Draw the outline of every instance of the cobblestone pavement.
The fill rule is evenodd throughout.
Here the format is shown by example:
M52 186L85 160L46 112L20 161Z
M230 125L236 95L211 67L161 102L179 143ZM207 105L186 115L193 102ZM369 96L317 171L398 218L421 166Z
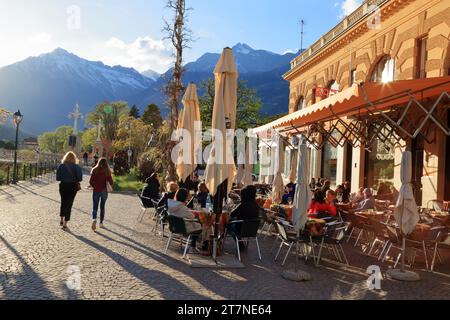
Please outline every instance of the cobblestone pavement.
M447 265L437 267L438 273L430 273L418 270L423 280L416 283L403 283L384 278L381 283L382 290L368 290L366 283L368 276L364 271L370 264L376 264L376 260L362 255L352 247L346 246L351 265L360 267L345 267L327 262L319 268L300 262L300 268L311 273L312 281L302 283L289 282L281 277L282 267L274 262L270 252L272 239L262 240L263 262L259 261L254 247L250 247L243 257L246 268L225 270L193 269L181 257L182 253L178 245L173 245L167 256L163 253L164 241L151 233L153 223L148 215L141 224L136 220L140 209L135 195L111 194L107 206L106 228L94 233L90 228L91 192L84 188L77 196L70 226L71 233L60 230L58 217L59 197L56 184L26 184L0 189L0 299L238 299L274 299L278 300L299 299L450 299L450 273ZM67 286L67 279L74 279L75 270L80 270L81 278L80 287ZM296 258L291 255L286 267L292 266ZM382 264L381 268L384 272L392 264Z

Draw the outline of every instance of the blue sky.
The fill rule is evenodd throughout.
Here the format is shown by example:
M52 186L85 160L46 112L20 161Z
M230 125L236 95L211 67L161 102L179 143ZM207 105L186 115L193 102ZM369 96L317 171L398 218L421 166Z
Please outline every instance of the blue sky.
M2 66L61 47L82 57L93 60L100 60L110 65L120 64L129 67L133 67L141 71L151 69L161 72L165 71L171 63L171 48L169 42L162 40L163 17L170 18L170 11L164 8L165 0L41 0L37 1L25 0L0 0L0 42L2 46L0 53L0 66ZM206 52L220 52L223 47L232 46L239 42L246 43L256 49L264 49L279 53L298 50L300 46L300 20L304 19L306 23L305 27L304 46L308 46L339 22L341 18L347 14L359 4L361 0L322 0L318 1L300 0L187 0L187 4L194 9L190 14L189 25L196 39L186 53L186 61L193 61Z

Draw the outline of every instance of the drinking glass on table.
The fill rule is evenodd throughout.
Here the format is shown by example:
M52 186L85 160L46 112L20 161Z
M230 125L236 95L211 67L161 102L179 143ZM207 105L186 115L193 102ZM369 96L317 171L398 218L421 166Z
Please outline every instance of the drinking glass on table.
M292 206L293 200L293 199L294 198L290 197L289 196L288 201L289 206Z

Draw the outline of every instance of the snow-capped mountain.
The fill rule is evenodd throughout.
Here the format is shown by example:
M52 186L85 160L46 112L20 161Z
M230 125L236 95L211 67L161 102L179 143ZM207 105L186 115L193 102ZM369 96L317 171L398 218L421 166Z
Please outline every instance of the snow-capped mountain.
M289 91L289 84L281 76L290 69L290 61L297 55L293 53L287 53L282 55L263 50L255 50L246 44L238 43L233 48L236 63L238 67L239 79L246 80L249 86L255 89L263 104L262 111L263 114L280 114L288 111ZM220 57L220 53L206 53L194 62L189 63L185 66L186 72L183 79L184 83L194 82L198 84L202 81L213 77L213 71ZM164 74L141 96L136 98L135 102L139 105L144 105L148 100L160 106L164 106L163 88L172 74L172 69ZM199 94L203 94L200 90Z
M117 66L111 67L100 62L88 61L62 49L57 49L52 52L35 57L31 57L25 60L0 69L0 105L7 106L11 108L20 108L25 117L24 125L30 132L41 132L63 124L68 124L67 114L72 111L75 104L79 103L83 112L87 113L98 103L105 100L125 100L129 97L137 94L149 88L155 81L142 75L134 69Z
M146 77L154 81L156 81L161 75L161 74L155 71L151 70L148 70L141 73L141 74Z
M164 106L163 88L172 73L172 69L161 75L151 70L141 73L133 69L120 66L111 67L99 62L83 59L62 49L57 49L52 52L36 57L31 57L25 60L0 69L0 105L15 111L19 108L24 115L22 127L26 132L37 134L54 129L59 126L73 124L67 117L77 103L81 106L81 113L88 114L99 102L106 101L125 100L131 105L136 104L142 111L149 103L156 103L165 115L169 112ZM239 74L239 79L247 81L249 87L255 88L263 104L262 114L278 114L288 111L289 85L281 76L289 69L289 64L296 54L290 53L282 55L263 50L255 50L246 44L240 43L233 47ZM184 83L194 82L198 85L202 81L213 77L213 70L219 59L221 53L206 53L196 61L185 65L187 71L182 79ZM4 137L0 130L0 140Z

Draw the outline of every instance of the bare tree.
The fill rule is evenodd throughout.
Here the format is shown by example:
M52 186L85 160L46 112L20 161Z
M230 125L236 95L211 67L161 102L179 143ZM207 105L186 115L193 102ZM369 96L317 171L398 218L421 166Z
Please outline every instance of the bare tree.
M171 41L175 49L175 63L172 76L165 87L165 94L167 97L166 104L170 110L170 127L172 131L176 129L178 121L178 110L180 97L184 89L182 82L182 77L184 72L183 63L183 50L190 47L188 45L192 40L192 31L185 26L188 21L188 13L191 9L186 7L186 0L167 0L166 7L174 12L174 17L171 22L164 20L165 27L164 25L163 31L166 35L165 39ZM170 161L168 169L169 179L173 180L176 176L175 169L175 164ZM171 154L174 144L170 143L167 149L169 158Z

